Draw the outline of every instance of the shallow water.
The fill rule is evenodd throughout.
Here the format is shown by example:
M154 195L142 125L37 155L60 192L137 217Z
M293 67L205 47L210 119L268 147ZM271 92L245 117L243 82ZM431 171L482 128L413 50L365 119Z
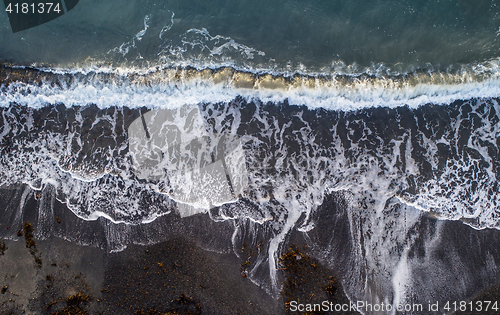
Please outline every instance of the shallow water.
M498 56L499 43L497 39L500 26L499 9L495 1L484 0L478 1L351 1L347 2L313 1L306 3L299 1L213 1L209 2L197 1L109 1L82 0L74 9L56 20L23 32L12 34L6 14L1 15L0 26L0 58L17 63L44 63L55 64L80 63L88 58L134 62L150 61L154 64L160 62L170 64L185 63L190 65L228 63L255 68L276 69L291 71L306 69L317 71L330 71L338 67L387 67L399 72L431 67L443 69L489 60ZM112 50L120 46L119 52Z

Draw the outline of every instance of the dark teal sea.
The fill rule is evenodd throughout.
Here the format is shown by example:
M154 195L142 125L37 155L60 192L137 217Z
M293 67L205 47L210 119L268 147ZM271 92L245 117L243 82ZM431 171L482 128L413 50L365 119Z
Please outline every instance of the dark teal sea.
M266 69L330 71L340 66L375 67L385 66L398 72L430 67L443 70L463 65L487 61L499 55L500 43L497 39L500 26L499 8L496 1L484 0L455 0L341 1L325 0L303 1L294 0L280 1L255 0L165 1L81 0L77 6L62 17L35 28L13 34L5 11L0 16L0 60L23 64L36 63L59 65L69 63L79 63L89 58L115 60L119 56L110 56L109 51L131 40L145 28L145 18L148 27L141 40L136 36L135 47L124 56L130 63L138 58L156 63L161 56L173 64L181 62L195 66L199 63L216 65L226 63Z

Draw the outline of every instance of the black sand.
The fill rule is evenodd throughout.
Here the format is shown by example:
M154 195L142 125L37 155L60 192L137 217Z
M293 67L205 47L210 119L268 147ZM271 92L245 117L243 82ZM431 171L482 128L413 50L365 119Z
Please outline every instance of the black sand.
M0 256L0 268L2 293L0 297L0 314L282 314L287 313L284 300L292 298L304 303L314 303L317 299L346 300L339 285L332 279L333 272L310 257L308 270L301 270L291 275L283 270L280 275L289 277L294 281L301 277L300 287L288 288L285 280L286 294L277 298L272 297L241 274L242 262L233 254L221 254L203 250L188 238L176 238L150 246L132 245L120 252L108 254L103 250L87 246L80 246L53 236L50 240L36 242L42 263L39 268L22 239L18 241L5 241L7 248L4 255Z

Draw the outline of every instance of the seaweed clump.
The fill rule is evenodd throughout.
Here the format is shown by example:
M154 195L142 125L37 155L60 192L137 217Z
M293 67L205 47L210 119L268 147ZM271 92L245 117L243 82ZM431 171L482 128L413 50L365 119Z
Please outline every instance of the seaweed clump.
M298 246L292 245L290 249L285 254L278 259L281 266L280 270L284 270L286 274L286 278L283 284L282 294L286 297L288 305L293 300L299 300L299 297L307 295L311 288L309 286L313 279L311 277L314 273L317 265L312 262L310 257L301 251Z
M33 233L34 231L32 224L26 221L23 225L24 235L25 239L26 247L29 248L30 254L34 257L35 265L39 268L43 267L42 266L42 262L41 258L37 253L38 251Z
M55 301L51 303L47 306L47 310L50 310L54 306L64 301L65 305L63 309L50 313L50 315L87 315L88 311L84 308L84 304L92 300L92 298L90 295L82 293L83 292L79 292L74 295L68 297L63 300Z
M241 265L241 276L245 278L248 276L249 269L251 269L252 263L255 259L256 255L254 254L260 253L261 247L262 244L259 244L253 248L252 246L249 246L245 241L241 250L241 255L242 257L246 257L246 259Z
M298 304L320 305L323 301L328 301L336 303L349 303L349 301L343 292L335 276L332 275L332 271L324 266L317 260L306 253L307 247L300 247L293 244L290 249L283 255L279 258L280 270L285 272L285 278L281 293L285 299L287 307L287 313L291 313L290 305L293 300ZM320 307L306 311L304 314L328 314ZM360 313L347 311L343 314L358 314Z
M165 311L160 311L156 308L152 308L147 311L142 309L135 312L135 315L201 315L202 311L200 304L191 297L181 294L180 297L173 301L169 309Z
M6 242L2 240L1 242L0 240L0 255L4 255L6 250L8 249L8 248L5 243Z

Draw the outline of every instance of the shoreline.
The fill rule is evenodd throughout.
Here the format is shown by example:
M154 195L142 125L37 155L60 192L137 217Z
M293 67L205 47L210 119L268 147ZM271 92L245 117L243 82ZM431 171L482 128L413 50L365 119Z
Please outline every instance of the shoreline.
M259 240L252 239L252 235L241 236L240 249L235 250L230 241L234 231L233 222L214 222L207 213L184 218L173 215L161 217L151 224L134 226L138 230L143 230L142 234L126 229L126 225L107 222L102 219L95 221L82 221L57 200L50 216L40 221L35 199L30 197L20 222L21 226L0 226L6 239L3 253L0 257L0 286L3 292L0 296L0 314L60 314L69 307L91 314L161 314L171 312L200 314L289 314L286 309L286 298L313 302L319 299L331 299L345 302L347 298L334 271L312 257L308 257L309 264L294 273L285 272L284 265L277 275L280 283L299 276L311 280L302 283L299 289L295 288L286 297L280 293L274 297L253 282L247 275L259 258L260 252ZM122 236L121 240L129 242L124 250L112 252L113 247L105 237L121 232L144 236L157 234L156 239L150 239L154 244L134 244L132 239ZM284 246L299 246L304 253L310 252L302 233L295 232ZM33 222L32 230L28 235L24 229L29 221ZM76 241L85 242L91 245L76 244Z
M107 253L102 249L74 244L57 237L36 242L42 263L40 267L35 264L31 255L22 240L17 241L7 240L5 253L0 258L0 287L4 288L0 297L0 314L63 314L74 303L75 314L164 314L170 312L174 314L291 314L287 310L283 295L274 298L243 275L244 262L232 253L221 254L205 250L188 237L173 238L154 245L130 245L125 250L114 253ZM287 295L297 301L312 303L324 299L346 303L346 298L337 283L333 292L324 291L323 283L333 282L333 271L312 258L308 258L314 268L297 274L310 279ZM281 277L286 281L287 274L281 271Z

